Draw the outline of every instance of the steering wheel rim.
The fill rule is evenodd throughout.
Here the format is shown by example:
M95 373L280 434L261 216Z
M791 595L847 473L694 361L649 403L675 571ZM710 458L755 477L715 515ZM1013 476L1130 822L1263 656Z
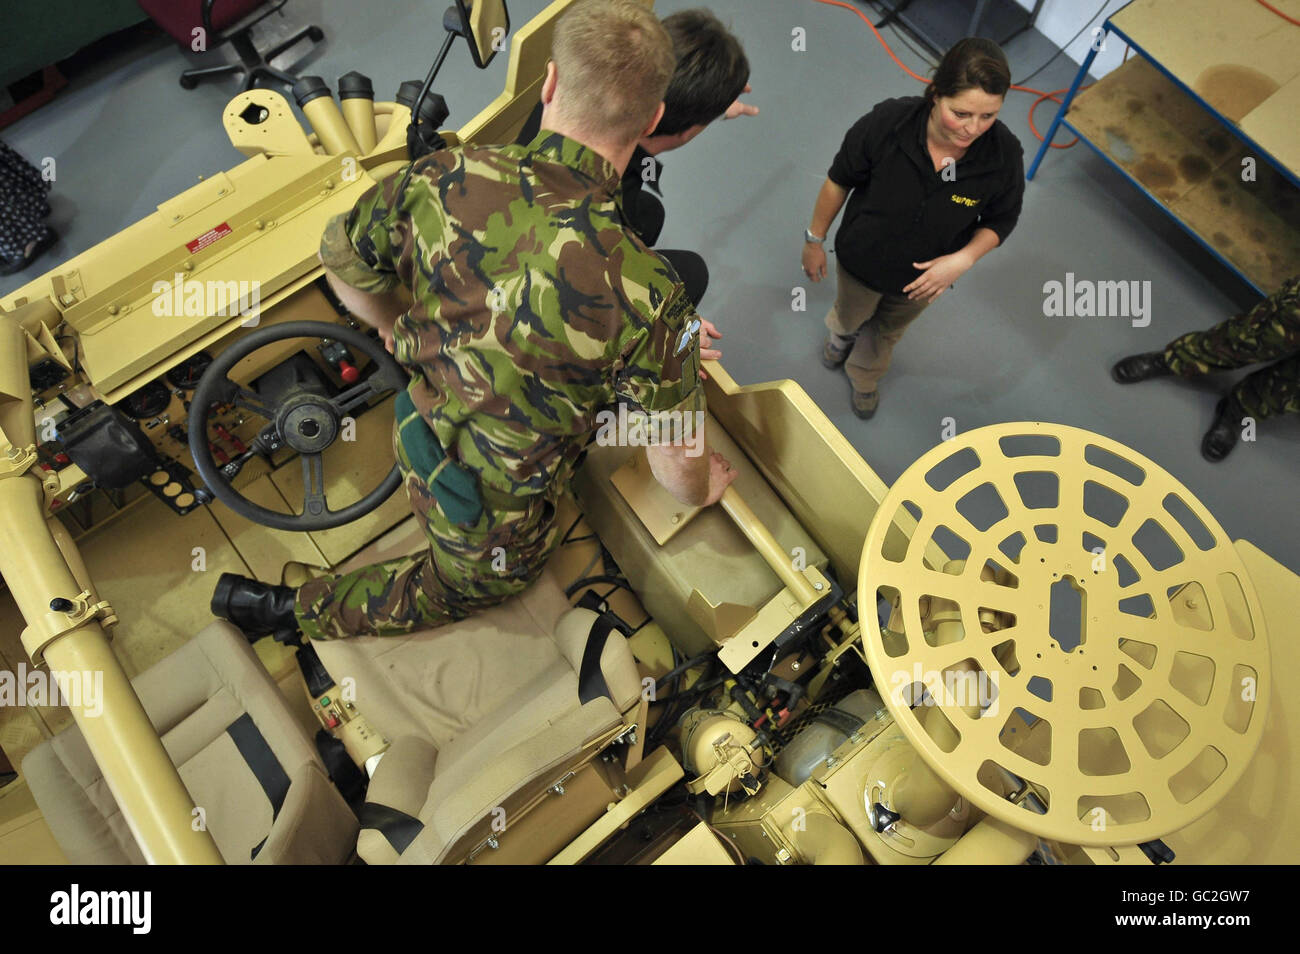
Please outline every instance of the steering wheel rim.
M204 372L194 391L188 427L189 447L197 472L213 495L241 516L274 529L305 532L330 529L351 522L376 509L401 486L401 473L397 463L375 490L339 510L330 510L325 501L322 453L337 439L339 422L348 412L372 397L405 387L410 378L378 341L350 327L323 322L297 321L272 325L254 331L224 350ZM226 377L236 364L255 351L275 342L297 337L338 340L355 348L376 363L376 370L363 381L328 399L316 396L290 395L276 407L268 407L261 397ZM262 507L240 494L216 463L209 450L207 432L211 406L219 402L233 403L268 422L255 440L267 452L288 444L298 450L304 467L303 513L287 514ZM286 439L282 425L293 416L309 418L315 432L309 439L295 433L293 441Z
M1264 617L1248 573L1226 532L1187 488L1148 458L1106 437L1060 424L1012 423L979 428L940 444L917 460L890 488L869 528L859 572L859 605L875 607L877 594L897 593L901 629L884 628L873 613L864 613L863 648L890 712L917 753L948 785L996 819L1049 840L1088 846L1139 844L1167 835L1208 812L1240 778L1260 741L1269 705L1268 645ZM1049 592L1065 582L1085 594L1078 644L1067 648L1051 630ZM983 772L989 768L1043 787L1051 799L1041 812L995 791ZM1010 715L1021 707L1052 730L1044 751L1017 748ZM1006 514L983 526L960 508L990 486ZM993 677L992 700L961 698L962 681L947 676L965 670ZM969 556L936 570L927 545L941 539L969 547ZM1113 734L1127 765L1100 770L1088 756ZM1179 558L1158 563L1149 524L1162 531ZM932 622L943 616L953 640L924 629L920 607L928 599ZM1034 474L1054 475L1055 497L1031 494ZM890 527L916 524L901 556ZM1198 764L1208 749L1223 761L1217 775ZM1250 704L1234 699L1243 672L1250 680ZM1119 809L1133 809L1133 794L1147 804L1147 815L1121 816ZM1179 613L1199 603L1207 615L1199 622ZM1169 732L1171 713L1185 728L1181 737ZM1090 484L1114 494L1118 501L1107 514L1106 497ZM919 683L932 699L914 707ZM932 731L937 717L957 739ZM1146 597L1152 611L1124 604ZM986 559L1003 572L985 576Z

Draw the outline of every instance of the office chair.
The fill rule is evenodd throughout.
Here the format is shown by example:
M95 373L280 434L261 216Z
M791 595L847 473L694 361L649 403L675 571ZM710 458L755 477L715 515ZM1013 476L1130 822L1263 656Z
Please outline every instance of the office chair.
M200 79L236 73L245 73L243 90L253 89L260 79L270 79L291 87L296 80L294 75L270 66L269 62L305 37L318 44L325 38L320 26L308 25L263 55L253 44L251 33L253 27L271 14L281 11L288 0L138 0L140 6L160 27L184 47L192 49L199 35L205 38L203 49L209 50L228 42L239 55L241 62L186 70L180 77L181 87L193 90Z

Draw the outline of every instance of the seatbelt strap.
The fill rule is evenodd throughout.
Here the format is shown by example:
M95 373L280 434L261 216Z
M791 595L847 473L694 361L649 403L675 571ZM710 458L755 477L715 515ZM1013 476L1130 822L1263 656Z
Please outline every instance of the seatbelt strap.
M602 671L600 660L609 637L616 629L615 622L611 614L605 613L597 616L591 627L585 646L579 672L579 700L582 705L602 696L613 698Z
M271 803L274 821L282 807L290 787L290 780L269 745L249 714L245 712L229 726L226 731ZM265 843L265 838L251 851L251 858L255 858Z
M385 805L371 802L365 802L358 813L360 828L378 830L400 856L424 827L422 822L410 815Z

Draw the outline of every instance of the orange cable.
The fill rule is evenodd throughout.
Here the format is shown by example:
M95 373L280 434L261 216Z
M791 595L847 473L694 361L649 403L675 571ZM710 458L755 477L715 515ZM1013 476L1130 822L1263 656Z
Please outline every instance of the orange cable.
M1257 0L1258 3L1273 13L1290 23L1295 25L1300 26L1300 21L1283 12L1264 0Z
M914 79L924 83L929 83L926 79L918 75L905 65L893 52L869 18L858 8L840 0L814 0L819 3L843 8L853 12L868 25L886 51L898 66Z
M912 71L894 53L870 19L858 8L841 0L813 0L820 4L840 7L851 11L870 27L876 38L896 64L910 76L920 82L928 84L928 80ZM1028 121L1032 133L1040 142L1044 138L1034 123L1034 113L1038 105L1048 99L1061 104L1059 94L1066 91L1068 87L1048 92L1029 87L1012 84L1011 89L1039 96L1029 108ZM1079 141L1077 137L1073 142L1065 144L1052 143L1050 148L1061 149L1072 148ZM1089 87L1084 85L1081 90Z

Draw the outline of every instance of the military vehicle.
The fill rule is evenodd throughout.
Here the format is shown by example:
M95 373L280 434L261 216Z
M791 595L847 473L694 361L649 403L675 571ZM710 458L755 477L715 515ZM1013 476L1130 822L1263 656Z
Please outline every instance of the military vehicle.
M1188 490L1144 455L1097 434L1044 422L1008 423L953 436L887 486L795 382L739 383L715 362L706 381L711 441L740 471L719 506L684 508L655 484L639 447L592 444L563 513L564 542L540 580L521 596L458 623L400 638L359 638L304 645L290 635L250 641L208 609L215 580L225 570L289 584L423 548L392 461L392 394L406 379L378 340L332 297L316 254L325 223L402 165L442 118L430 91L431 77L377 103L363 75L297 87L308 133L283 94L259 88L235 96L220 119L245 161L162 204L153 214L0 301L0 646L8 677L1 738L21 772L0 797L0 857L11 863L574 863L813 864L1273 862L1300 840L1289 762L1300 710L1271 680L1300 664L1293 619L1300 579L1245 541L1234 542ZM503 2L454 7L440 61L462 35L481 66L509 42L505 90L445 142L511 142L536 101L561 0L511 32Z

